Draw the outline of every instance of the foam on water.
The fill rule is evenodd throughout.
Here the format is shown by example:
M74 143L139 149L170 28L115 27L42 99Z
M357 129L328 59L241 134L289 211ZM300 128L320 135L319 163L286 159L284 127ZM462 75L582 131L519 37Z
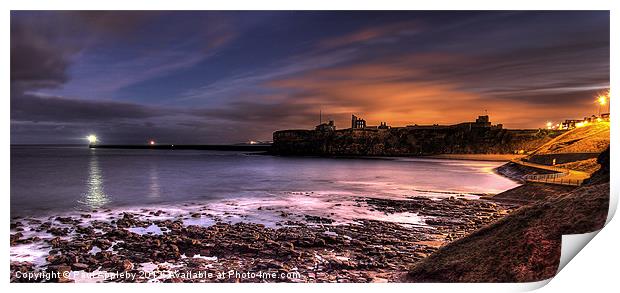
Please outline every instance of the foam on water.
M149 234L156 235L161 235L163 234L162 229L158 226L154 224L149 225L151 226L145 227L133 227L126 229L132 232L141 235Z
M38 267L42 266L46 264L46 258L48 254L49 250L49 246L44 245L40 243L31 243L27 244L23 244L14 246L11 246L10 253L10 260L18 262L29 262L33 264Z

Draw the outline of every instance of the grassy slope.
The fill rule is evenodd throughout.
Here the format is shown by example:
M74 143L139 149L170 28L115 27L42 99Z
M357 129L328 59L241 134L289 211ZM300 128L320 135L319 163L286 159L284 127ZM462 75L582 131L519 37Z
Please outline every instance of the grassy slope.
M609 146L610 136L610 122L601 122L599 123L595 123L579 128L574 129L563 134L546 143L534 151L533 154L537 154L574 153L597 152L602 152Z
M557 167L574 170L579 171L587 172L587 173L591 174L598 170L601 166L595 161L598 161L594 158L592 159L582 160L563 164L559 164L555 165Z
M590 232L602 227L606 219L609 201L609 152L608 150L599 157L599 162L603 167L595 173L589 183L581 187L565 193L552 192L541 190L547 198L521 208L499 221L477 231L466 237L445 246L413 267L404 281L423 282L528 282L546 279L555 276L559 262L561 247L561 235Z

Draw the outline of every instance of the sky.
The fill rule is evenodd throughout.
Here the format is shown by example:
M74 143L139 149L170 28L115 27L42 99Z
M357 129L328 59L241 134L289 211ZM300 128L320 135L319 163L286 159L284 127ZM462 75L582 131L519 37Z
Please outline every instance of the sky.
M610 24L609 11L434 11L243 11L11 11L11 144L84 144L87 134L96 134L102 143L140 144L152 139L160 143L195 144L222 144L271 139L273 131L285 129L314 129L321 111L324 119L334 119L338 129L349 128L352 114L366 119L369 126L385 121L392 126L419 124L453 124L473 120L479 115L489 114L493 123L501 123L507 128L541 128L549 121L580 118L598 113L595 97L609 87Z

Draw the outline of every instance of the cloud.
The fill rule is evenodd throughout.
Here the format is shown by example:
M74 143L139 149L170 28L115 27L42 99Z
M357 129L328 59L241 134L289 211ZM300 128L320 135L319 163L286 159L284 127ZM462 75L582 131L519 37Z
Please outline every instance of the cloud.
M278 102L272 103L266 102L264 98L262 101L239 101L233 102L223 107L213 108L202 108L189 111L189 114L221 121L236 122L240 124L259 125L268 125L272 129L277 126L295 125L304 124L315 121L315 116L318 117L319 107L309 103L288 101L285 103Z
M331 49L346 46L377 43L392 43L403 37L409 37L418 33L421 31L421 23L416 21L404 21L378 26L365 28L340 36L326 39L319 42L318 47L322 49Z
M74 21L76 25L86 26L89 31L97 33L109 33L117 35L123 35L135 31L146 23L164 14L162 11L61 11L53 14L60 20Z
M510 127L537 127L541 121L548 119L568 119L588 113L592 97L597 91L610 86L605 57L609 50L604 43L595 43L585 46L576 46L572 49L564 48L556 50L551 46L534 50L506 52L469 57L465 54L434 53L430 54L408 54L397 56L389 56L364 63L348 64L325 69L312 70L296 76L287 77L268 82L265 86L277 88L289 93L283 103L323 106L324 112L332 113L347 120L345 113L356 113L362 115L375 125L384 120L396 125L432 123L456 123L470 120L487 110L494 114L494 119Z
M11 63L10 65L12 90L19 92L25 89L31 89L47 87L56 87L64 83L68 80L68 76L66 72L69 65L69 58L75 52L70 48L63 48L55 45L49 38L30 29L17 22L13 22L11 26Z
M149 26L146 33L136 33L119 42L126 42L127 46L119 45L108 48L110 53L106 57L99 54L84 54L81 64L85 66L76 65L76 70L82 75L74 78L74 82L67 85L67 91L79 95L95 90L101 95L110 95L120 90L133 86L139 86L145 82L164 77L192 67L205 61L214 56L224 47L235 40L237 33L228 19L217 14L207 13L200 17L188 16L187 23L184 27L174 24L168 24L164 26L158 23ZM174 17L178 18L184 13L164 13L159 13L161 18ZM126 49L122 52L117 52L119 46Z
M35 91L40 94L86 97L93 94L97 98L107 98L114 95L116 91L149 80L162 77L183 69L189 68L216 54L218 50L235 39L236 33L226 18L214 13L207 13L198 18L193 15L183 29L188 29L187 24L192 25L184 35L180 35L180 24L161 23L162 19L170 18L183 19L183 12L139 11L20 11L11 13L11 82L18 92Z
M450 40L437 40L425 50L406 53L376 55L374 50L363 50L359 48L380 41L406 42L416 34L411 28L419 29L422 25L410 23L401 23L368 30L363 29L350 34L324 40L320 44L321 49L336 49L322 55L326 56L347 49L346 59L333 58L331 62L322 64L310 54L299 56L303 63L287 59L283 68L295 68L295 70L271 70L261 74L250 73L233 84L210 85L189 96L197 97L225 95L232 89L236 90L236 98L225 106L199 112L203 115L219 119L255 125L269 124L274 128L281 125L285 128L309 128L316 123L319 109L336 121L339 127L347 127L351 113L361 115L373 125L385 120L393 125L424 124L438 123L447 124L469 121L488 111L495 123L504 123L507 127L527 128L544 126L548 119L556 121L584 116L592 110L591 98L598 91L609 86L609 41L604 31L597 27L588 32L580 33L579 38L561 38L552 42L546 41L549 33L533 36L530 42L511 47L489 45L483 48L474 48L486 45L486 39L460 45L461 50L451 50ZM262 86L245 101L241 85L261 82ZM517 31L509 31L502 37L519 39ZM262 91L275 92L271 94L257 93ZM464 23L476 23L471 18ZM389 46L398 47L401 42ZM443 49L432 49L433 45ZM440 28L433 31L449 30Z
M323 53L315 51L306 52L302 54L289 57L268 67L245 72L195 88L187 90L180 94L176 101L184 101L200 99L204 100L228 98L232 96L241 97L248 95L248 92L260 92L262 84L287 76L292 76L312 70L333 66L336 64L349 61L357 56L353 51L346 49L332 51L329 53Z
M27 94L12 100L11 107L11 119L15 121L24 121L69 122L108 121L116 121L119 119L142 119L167 115L167 112L162 109L136 104L122 102L108 101L94 101L71 99L56 97L41 97Z

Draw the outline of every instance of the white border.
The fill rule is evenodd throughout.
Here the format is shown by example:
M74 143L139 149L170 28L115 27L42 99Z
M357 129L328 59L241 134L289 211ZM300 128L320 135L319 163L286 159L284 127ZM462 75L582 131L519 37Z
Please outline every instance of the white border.
M165 1L158 0L104 1L81 1L61 0L49 1L24 0L20 1L2 1L3 12L1 16L3 24L2 35L5 45L1 47L2 52L3 74L0 82L4 94L1 110L5 121L1 130L0 140L2 171L0 182L4 204L2 210L5 218L9 218L10 156L10 112L9 103L10 73L10 48L7 44L10 39L10 10L189 10L389 10L396 9L407 10L611 10L612 36L618 36L618 1L610 0L576 0L553 1L549 0L491 1L474 0L464 1L396 1L392 0L372 1L339 0L335 1L312 1L312 5L296 1L263 0L259 1L189 1L185 0ZM620 223L616 220L611 222L598 235L592 243L586 246L560 274L542 290L548 292L571 291L584 291L596 288L613 288L617 286L616 282L619 257L618 251ZM8 284L9 268L9 243L5 240L2 244L4 252L1 261L8 290L60 290L68 292L81 292L85 290L105 291L121 289L167 292L171 290L180 290L263 291L288 291L313 292L334 289L334 286L323 284L304 286L293 284L230 284L208 285L180 284L143 285L137 284L73 284L69 285L49 284ZM342 284L338 288L373 292L380 290L393 290L411 292L411 289L438 292L453 292L457 291L480 292L517 291L538 288L548 282L540 282L532 284ZM613 90L618 88L618 61L612 53L611 66L611 82ZM618 185L612 182L612 207L614 212L618 197ZM618 144L617 127L612 122L612 151ZM612 154L612 179L615 176L619 160ZM618 52L618 37L612 37L611 52ZM5 223L0 234L9 235L9 227ZM619 113L617 104L612 103L612 113Z

